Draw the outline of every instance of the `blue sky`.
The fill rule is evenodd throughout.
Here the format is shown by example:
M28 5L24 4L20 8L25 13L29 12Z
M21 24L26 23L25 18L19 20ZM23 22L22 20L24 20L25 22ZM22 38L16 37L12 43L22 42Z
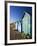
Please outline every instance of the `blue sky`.
M32 15L32 7L26 7L22 6L24 7L20 6L10 6L10 22L15 22L20 19L21 19L24 13L25 10L27 12L31 14L29 15Z

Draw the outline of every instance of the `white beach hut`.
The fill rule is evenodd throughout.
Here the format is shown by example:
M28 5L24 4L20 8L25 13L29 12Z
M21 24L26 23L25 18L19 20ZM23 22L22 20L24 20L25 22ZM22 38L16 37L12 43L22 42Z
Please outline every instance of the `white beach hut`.
M20 20L16 22L16 28L19 32L23 32L31 34L30 33L30 14L26 12L25 13L22 17L21 22Z

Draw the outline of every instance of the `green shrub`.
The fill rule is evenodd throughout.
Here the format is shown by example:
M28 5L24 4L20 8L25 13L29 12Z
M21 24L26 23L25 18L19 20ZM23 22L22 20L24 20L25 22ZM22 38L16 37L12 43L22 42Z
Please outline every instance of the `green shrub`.
M31 34L22 32L21 34L21 38L24 39L31 39L32 37L32 35Z

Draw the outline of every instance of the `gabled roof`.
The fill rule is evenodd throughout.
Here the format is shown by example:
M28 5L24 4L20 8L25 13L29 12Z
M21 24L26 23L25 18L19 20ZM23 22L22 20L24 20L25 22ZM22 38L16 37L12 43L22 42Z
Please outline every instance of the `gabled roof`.
M29 13L24 11L24 13L22 17L23 20L24 16L30 16L30 14Z

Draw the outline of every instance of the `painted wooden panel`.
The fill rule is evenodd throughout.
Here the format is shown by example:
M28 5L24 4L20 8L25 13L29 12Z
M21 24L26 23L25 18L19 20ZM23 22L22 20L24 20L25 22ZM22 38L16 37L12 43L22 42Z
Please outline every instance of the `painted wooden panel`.
M22 31L26 33L29 33L30 35L30 15L27 13L26 12L22 20Z

